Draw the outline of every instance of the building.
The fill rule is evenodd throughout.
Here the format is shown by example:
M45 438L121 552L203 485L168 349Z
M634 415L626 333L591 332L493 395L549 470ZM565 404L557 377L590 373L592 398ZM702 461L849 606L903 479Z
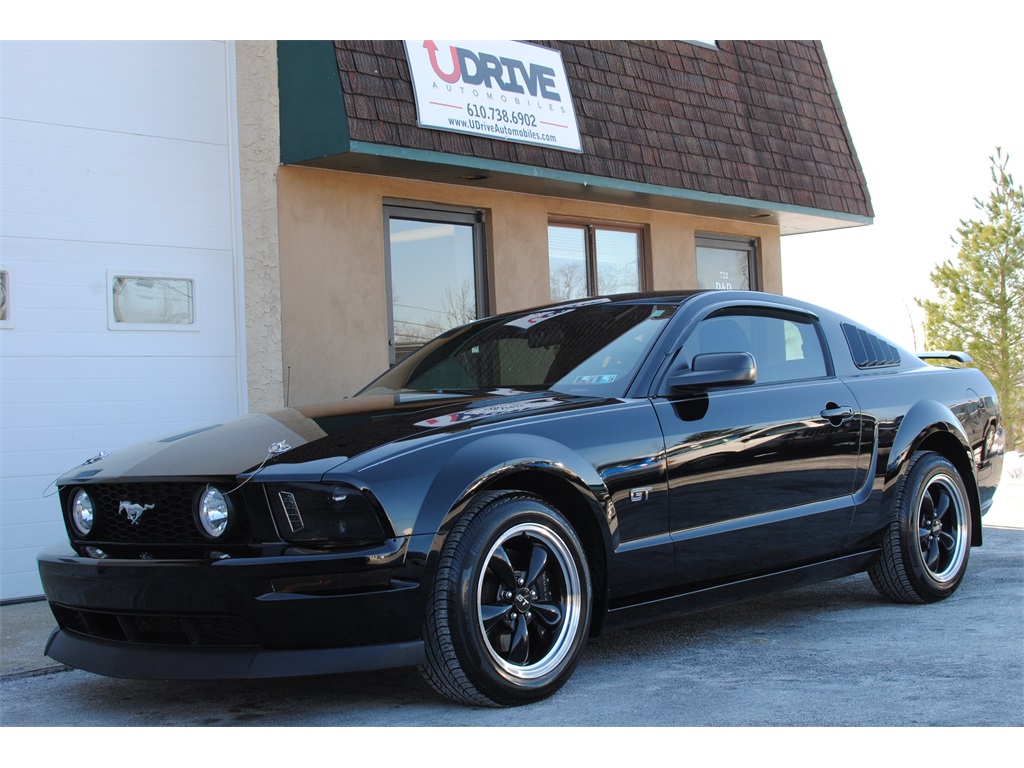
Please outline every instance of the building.
M632 290L731 287L782 292L781 239L784 235L869 224L874 213L820 43L795 41L641 42L270 41L227 43L2 43L3 255L3 373L2 600L39 594L33 559L40 546L63 536L59 509L41 491L57 474L103 450L244 413L347 396L419 341L468 318L561 299Z

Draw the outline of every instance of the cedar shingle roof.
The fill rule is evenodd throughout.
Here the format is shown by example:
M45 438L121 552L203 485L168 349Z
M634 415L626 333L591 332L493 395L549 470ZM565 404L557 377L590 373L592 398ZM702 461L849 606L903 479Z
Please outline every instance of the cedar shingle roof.
M870 198L820 41L718 41L718 50L677 41L533 41L562 52L577 114L583 150L578 153L475 136L419 128L404 46L400 41L335 41L335 50L351 140L502 161L626 181L872 218Z

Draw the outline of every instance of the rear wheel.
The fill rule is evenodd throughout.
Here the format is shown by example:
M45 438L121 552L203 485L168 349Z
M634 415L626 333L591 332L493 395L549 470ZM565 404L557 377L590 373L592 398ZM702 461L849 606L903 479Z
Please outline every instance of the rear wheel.
M897 602L912 603L934 602L946 598L957 589L966 571L971 541L971 516L965 487L956 469L947 459L933 452L921 452L913 456L894 498L890 526L883 540L881 556L869 571L872 582L881 594Z
M420 670L436 691L457 701L481 705L510 706L540 700L557 691L573 672L586 640L590 618L590 578L584 551L572 527L559 512L541 500L515 491L483 494L467 510L447 538L440 559L424 629L427 663Z

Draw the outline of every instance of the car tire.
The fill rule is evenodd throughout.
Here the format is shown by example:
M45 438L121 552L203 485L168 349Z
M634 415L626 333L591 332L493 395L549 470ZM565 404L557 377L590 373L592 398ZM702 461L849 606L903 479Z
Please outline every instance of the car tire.
M470 504L444 541L423 627L427 663L419 668L434 690L457 702L486 706L515 706L540 700L556 692L572 674L585 644L591 616L591 585L586 556L579 539L569 522L549 504L529 494L505 491L482 494Z
M872 582L882 595L901 603L929 603L944 599L956 590L965 575L971 543L971 515L966 489L955 467L945 458L935 452L920 452L913 455L892 502L892 519L882 541L881 555L868 571Z

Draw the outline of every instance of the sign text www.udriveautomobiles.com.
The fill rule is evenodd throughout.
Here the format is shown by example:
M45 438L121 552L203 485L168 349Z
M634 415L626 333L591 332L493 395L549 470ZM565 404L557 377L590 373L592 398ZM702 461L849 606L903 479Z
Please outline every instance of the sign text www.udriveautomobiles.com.
M582 150L568 82L560 52L534 45L509 41L460 41L406 40L405 46L412 77L420 126L576 151Z

